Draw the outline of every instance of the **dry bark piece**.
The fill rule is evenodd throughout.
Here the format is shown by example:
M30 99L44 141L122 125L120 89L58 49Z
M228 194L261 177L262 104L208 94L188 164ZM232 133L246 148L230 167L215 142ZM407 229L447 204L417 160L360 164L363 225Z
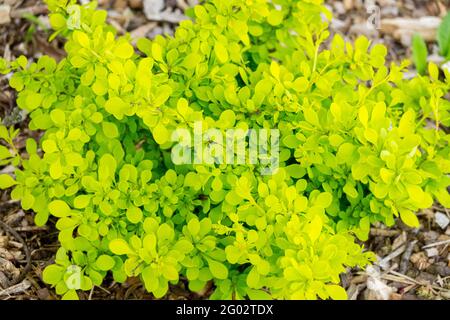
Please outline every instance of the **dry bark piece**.
M5 248L7 245L9 241L9 237L7 236L2 236L4 235L0 236L0 248Z
M149 20L153 21L157 21L173 23L178 23L181 21L186 19L186 16L178 9L174 10L168 7L164 10L165 4L163 0L144 0L143 5L144 9L143 10L145 15Z
M367 283L367 289L365 292L365 298L368 300L390 300L391 295L394 291L394 289L386 284L382 279L381 281L381 275L379 270L372 266L368 266L366 270L368 276Z
M40 300L47 300L51 299L51 297L48 289L47 288L43 288L36 291L37 295Z
M392 244L392 249L394 250L396 249L407 242L407 236L405 231L403 231L401 235L400 235L396 238L395 239Z
M3 258L0 257L0 271L5 273L4 274L9 278L12 279L12 278L16 278L20 275L20 271L16 268L12 262Z
M434 247L432 248L426 249L426 253L429 258L434 257L439 255L439 251Z
M148 33L154 29L157 25L156 23L152 22L151 22L137 28L130 32L130 35L134 42L138 39L141 38L146 37Z
M12 6L10 7L14 7L19 1L20 0L4 0L3 2L6 4Z
M116 0L114 3L114 9L118 11L122 11L126 8L127 8L128 5L126 0Z
M435 231L432 230L430 231L425 232L422 234L425 242L430 242L434 241L439 237L439 233L438 233Z
M34 5L34 6L22 8L23 9L18 9L12 10L10 14L11 18L21 18L26 14L28 14L36 16L42 14L44 14L48 12L48 7L45 5Z
M450 219L448 218L446 214L440 212L436 212L435 217L435 221L438 226L442 229L446 229L446 228L449 224L450 223Z
M7 4L4 4L0 5L0 25L5 24L7 24L11 22L10 11L11 13L11 7Z
M377 38L379 33L378 34L378 30L367 22L363 22L365 23L356 23L352 24L349 30L349 34L360 35L364 35L370 38Z
M401 232L398 230L392 230L376 228L372 228L369 233L373 236L380 236L389 237L394 236L399 234Z
M430 264L427 257L423 251L416 253L411 256L410 260L418 270L424 270L430 266Z
M405 251L406 247L406 245L401 245L400 247L390 253L390 254L383 258L378 261L378 265L383 269L385 270L389 269L390 265L389 262L393 259L400 255Z
M143 1L141 0L129 0L128 3L129 3L129 7L133 9L142 9L143 7Z
M401 41L405 46L409 46L411 43L411 38L415 33L419 33L423 37L425 41L435 41L436 37L437 30L441 22L440 18L431 16L427 16L416 19L412 18L403 18L381 19L381 26L380 30L382 33L391 35L397 40Z
M156 15L159 15L163 10L165 5L164 0L145 0L143 1L144 13L147 17L147 18L152 19L149 17L152 17Z
M396 293L392 293L390 297L390 300L403 300L403 295Z
M352 283L347 290L348 300L357 300L358 297L362 290L364 289L366 285L364 284L356 284Z
M23 280L23 281L6 289L2 290L0 290L0 296L7 296L15 294L23 293L24 292L29 288L31 287L31 283L27 280Z
M344 0L343 2L345 10L348 11L353 9L354 5L353 0Z
M6 276L1 270L0 272L0 289L4 289L8 287L9 287L9 280Z
M414 247L417 242L417 240L415 240L410 242L409 242L406 247L406 249L402 256L399 269L399 273L401 273L403 274L407 272L410 258L413 251Z
M431 272L429 273L437 274L442 277L449 277L450 275L450 267L436 263L437 264L430 265L427 269L426 271Z

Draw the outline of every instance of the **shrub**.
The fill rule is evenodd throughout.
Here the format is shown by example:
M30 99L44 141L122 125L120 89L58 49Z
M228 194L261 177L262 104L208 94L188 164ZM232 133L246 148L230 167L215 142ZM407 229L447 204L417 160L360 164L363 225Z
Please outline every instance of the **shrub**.
M355 242L355 235L362 240L367 239L371 223L379 222L393 226L396 216L411 227L420 226L415 211L431 206L435 198L448 207L449 137L440 127L450 125L449 103L444 97L450 86L448 72L444 83L436 65L429 64L429 76L406 80L402 74L408 63L385 65L386 48L359 37L353 45L337 35L330 40L327 21L332 17L320 0L276 1L211 0L187 12L194 19L181 22L174 35L138 40L135 52L129 35L117 36L115 29L105 23L106 12L96 9L95 3L79 6L70 1L47 0L54 34L65 38L67 57L58 62L45 56L30 64L23 56L11 64L2 61L4 72L15 71L9 84L18 91L17 105L30 113L30 129L45 131L37 146L34 140L27 141L27 156L15 172L17 184L11 192L12 198L21 200L22 207L35 213L35 223L40 226L55 216L61 246L56 255L55 263L44 270L42 278L66 299L77 298L76 290L90 290L93 285L100 286L108 273L119 283L132 276L139 276L148 291L158 298L166 294L170 284L187 280L190 290L199 291L210 281L215 283L212 299L311 299L346 299L345 290L339 286L339 275L348 267L363 267L375 258ZM280 130L280 168L272 175L262 174L263 163L243 165L207 164L175 164L171 161L172 133L181 127L192 133L198 120L206 128L230 129L275 128ZM212 141L205 141L203 148L209 148ZM324 49L328 39L332 49Z

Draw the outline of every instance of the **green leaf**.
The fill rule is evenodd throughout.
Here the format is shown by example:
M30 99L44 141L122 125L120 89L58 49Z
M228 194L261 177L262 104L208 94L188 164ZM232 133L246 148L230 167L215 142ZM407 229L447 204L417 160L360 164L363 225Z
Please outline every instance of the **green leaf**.
M413 134L416 128L415 119L416 121L415 114L415 113L413 109L408 109L403 115L399 123L399 131L402 136L406 137L409 135Z
M88 36L84 32L77 30L76 29L73 33L73 37L81 46L85 48L89 47L89 45L90 41Z
M225 250L226 256L229 263L233 264L237 263L240 257L242 256L243 252L234 246L230 245L225 248Z
M347 300L348 298L346 291L341 286L337 285L326 285L325 288L330 297L334 300Z
M215 46L214 47L214 51L220 63L224 64L224 63L228 62L229 57L227 48L220 42L216 42Z
M143 214L141 209L137 207L132 206L127 210L126 214L127 218L130 222L135 224L141 222L143 218Z
M294 81L293 86L294 90L301 93L306 91L308 88L309 84L308 80L304 77L299 77Z
M61 14L57 13L54 13L49 15L49 20L52 27L55 30L61 29L65 27L66 25L66 21L65 17Z
M58 151L58 147L54 140L44 140L42 143L42 150L46 153L54 153Z
M414 34L412 42L413 60L417 70L421 75L424 75L427 67L427 64L428 50L425 42L421 35L416 33L417 34Z
M315 201L315 203L316 205L321 207L322 208L327 208L331 205L333 198L332 194L331 194L328 192L323 192L318 195Z
M230 128L234 126L236 121L236 116L233 110L226 110L222 112L219 119L219 125L226 128Z
M29 92L26 98L26 106L28 110L33 110L39 107L41 104L44 97L42 94L35 92Z
M66 118L64 111L60 109L55 109L50 112L50 117L53 122L57 125L60 126L64 125Z
M188 222L187 227L189 231L190 234L194 236L198 234L200 230L200 224L197 218L193 218Z
M42 274L43 281L48 284L53 285L55 285L62 279L65 272L64 268L60 266L53 264L54 265L50 265L45 268Z
M319 238L319 237L321 233L323 225L322 219L318 216L315 216L309 224L307 230L308 235L313 243L314 242Z
M107 271L113 269L115 263L114 259L110 256L106 255L102 255L98 257L96 261L96 264L99 269L103 271Z
M67 203L61 200L55 200L51 202L50 202L48 206L49 211L53 216L61 218L62 217L66 217L70 215L71 211L70 207L67 204Z
M226 279L228 276L228 270L225 265L215 260L209 259L207 259L208 265L209 265L209 269L214 277L218 279Z
M119 133L117 127L114 123L108 122L102 122L102 126L103 132L105 135L107 137L112 139L118 137L119 135Z
M165 265L162 269L162 273L164 277L165 278L170 281L174 281L178 280L178 276L179 276L177 269L174 266L170 265Z
M420 225L419 221L416 215L410 210L404 209L400 209L399 211L401 220L409 227L418 228Z
M450 10L442 21L438 29L437 34L437 40L439 47L440 50L440 54L450 60Z
M202 56L196 53L190 53L184 58L183 65L187 70L193 69L201 62L202 58Z
M435 63L431 62L428 65L428 71L429 75L432 79L437 80L439 79L439 69L437 65Z
M128 104L123 101L120 97L113 97L106 101L105 106L106 111L107 111L113 115L119 120L123 119L124 114L128 109L129 108Z
M82 209L86 208L89 204L92 197L91 195L78 195L74 200L74 207L78 209Z
M121 239L114 239L110 241L109 246L110 249L112 253L119 255L126 255L133 254L133 251L125 240Z
M11 157L12 155L8 148L7 148L4 146L0 145L0 160L6 159Z
M247 293L250 300L273 300L272 296L268 293L262 290L247 289Z
M159 145L161 145L165 143L169 140L169 132L163 124L159 123L153 130L152 132L155 140Z
M248 286L251 288L259 288L260 276L258 272L256 267L252 267L252 268L248 274L247 277L246 281Z
M131 58L134 53L134 49L133 48L130 44L126 42L123 42L117 46L114 50L114 54L118 57L123 59L127 59Z
M115 174L117 166L117 162L113 156L109 154L106 154L101 157L99 161L98 174L99 181L107 181L112 180L115 178Z
M151 48L152 58L153 56L154 60L162 62L163 60L162 53L162 49L161 45L155 42L153 42Z
M0 174L0 189L6 189L11 187L17 184L17 183L10 175L6 174Z
M34 220L36 225L39 226L43 226L47 223L48 219L48 212L38 212L35 217Z
M165 85L158 88L158 92L157 96L153 102L153 104L155 107L159 107L163 105L168 99L172 93L173 92L172 88L168 85Z
M68 291L63 295L62 300L79 300L79 297L76 291L77 290L70 290Z
M278 10L271 10L267 19L268 23L273 26L277 26L281 24L283 20L284 16L282 12Z

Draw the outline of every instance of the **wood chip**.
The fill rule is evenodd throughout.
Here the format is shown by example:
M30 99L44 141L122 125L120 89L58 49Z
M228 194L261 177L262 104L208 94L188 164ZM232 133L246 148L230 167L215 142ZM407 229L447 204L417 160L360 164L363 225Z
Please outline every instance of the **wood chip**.
M406 247L406 245L403 245L398 248L385 257L380 260L379 260L378 264L381 268L385 270L389 269L389 261L400 255L405 251Z
M422 247L422 249L425 249L437 246L443 245L450 244L450 238L449 240L439 241L434 243L428 244Z
M142 9L143 7L143 1L141 0L130 0L128 1L130 8L135 9Z
M149 32L154 29L157 25L156 23L152 22L145 24L130 32L130 35L134 42L137 40L137 39L146 37Z
M436 224L442 229L446 229L446 228L449 224L450 223L450 219L448 218L446 214L440 212L436 212L435 217L434 216Z
M417 242L417 240L415 240L408 243L405 251L402 256L399 269L399 272L403 274L407 272L410 259L412 253L415 245Z
M10 23L11 19L10 15L11 9L11 7L10 6L6 4L2 4L1 6L0 4L0 25Z
M9 287L9 280L6 276L1 270L0 272L0 289L7 289L5 288Z
M434 247L432 248L426 249L426 253L429 258L434 257L439 255L439 251L435 248Z
M418 33L423 37L425 41L435 41L436 37L437 29L441 23L441 19L437 17L430 16L426 16L418 19L410 18L404 18L382 19L380 31L383 33L392 35L396 40L400 40L405 46L410 45L412 36L416 33Z
M367 280L367 289L365 292L365 299L370 300L389 300L391 295L395 290L389 286L381 279L381 275L379 271L374 268L370 266L365 270L369 276Z
M29 288L31 287L31 283L27 280L25 280L15 285L0 291L0 296L6 296L23 293L24 292Z
M411 256L410 260L418 270L424 270L430 266L430 264L427 257L423 251L422 251L411 255Z
M375 228L373 228L370 230L370 234L373 236L377 236L390 237L398 235L401 232L398 230L391 230Z
M345 0L343 1L345 10L347 10L348 11L353 9L354 5L353 0Z

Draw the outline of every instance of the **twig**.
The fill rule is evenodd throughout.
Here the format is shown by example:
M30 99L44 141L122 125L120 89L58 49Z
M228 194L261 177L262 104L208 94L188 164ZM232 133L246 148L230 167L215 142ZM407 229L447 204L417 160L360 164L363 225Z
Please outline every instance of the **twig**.
M31 283L27 280L24 280L24 281L17 284L11 286L5 289L0 291L0 296L8 296L14 294L21 293L25 291L29 288L31 287Z
M426 282L418 281L410 277L395 271L391 270L390 273L393 275L382 275L382 278L384 278L387 280L395 281L397 282L409 284L414 284L422 286L426 286L434 290L438 290L438 291L442 290L446 291L447 289L434 285L433 285L428 282ZM393 279L398 279L396 280Z
M425 249L441 245L448 244L450 243L450 239L442 241L441 241L429 244L422 247L422 249Z
M370 230L370 234L373 236L380 236L389 237L397 235L401 232L397 230L389 230L373 228Z
M405 251L406 247L407 246L403 245L399 247L399 248L392 252L388 255L380 260L379 259L378 265L384 269L387 269L388 265L387 264L388 262L401 254Z
M399 272L403 274L406 273L411 255L415 244L417 243L417 240L413 240L415 241L410 242L407 244L406 249L402 256L399 269Z
M15 231L20 232L28 232L43 231L47 231L48 229L48 227L44 226L45 227L31 226L25 226L23 227L19 227L15 228Z
M394 275L386 274L381 276L382 279L392 281L409 285L419 285L418 283L410 281L410 280L402 278Z
M95 286L98 288L105 292L105 293L110 294L112 293L108 290L100 286Z
M37 15L44 14L48 12L48 10L47 6L32 6L32 7L14 10L10 13L11 18L22 18L23 16L28 14L33 15Z
M9 233L20 242L22 243L26 258L26 265L19 276L15 279L10 282L10 286L13 286L22 281L25 277L29 271L31 267L31 254L29 248L26 243L24 239L13 229L5 223L2 221L0 221L0 227L1 227L8 233Z

